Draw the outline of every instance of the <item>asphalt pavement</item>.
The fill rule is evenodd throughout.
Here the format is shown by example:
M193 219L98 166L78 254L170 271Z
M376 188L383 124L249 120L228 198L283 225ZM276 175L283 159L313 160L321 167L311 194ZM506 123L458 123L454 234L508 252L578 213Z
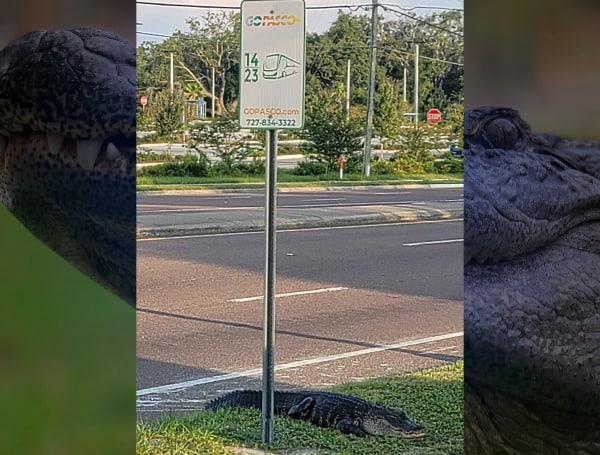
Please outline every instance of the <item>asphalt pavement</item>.
M279 190L277 278L277 388L326 387L339 383L408 372L445 364L462 358L462 236L463 196L461 187L374 187L301 189L291 193ZM151 421L165 414L184 415L198 411L206 400L232 389L260 387L263 274L263 192L218 192L139 194L138 208L138 418Z

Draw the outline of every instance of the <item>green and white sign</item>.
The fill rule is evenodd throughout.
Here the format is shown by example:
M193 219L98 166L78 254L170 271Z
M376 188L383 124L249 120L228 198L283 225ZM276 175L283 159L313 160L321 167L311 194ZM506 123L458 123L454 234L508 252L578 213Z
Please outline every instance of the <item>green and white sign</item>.
M246 0L241 3L241 22L240 99L240 124L241 128L274 129L302 129L304 118L305 52L305 5L303 0L277 0L273 1L253 0Z

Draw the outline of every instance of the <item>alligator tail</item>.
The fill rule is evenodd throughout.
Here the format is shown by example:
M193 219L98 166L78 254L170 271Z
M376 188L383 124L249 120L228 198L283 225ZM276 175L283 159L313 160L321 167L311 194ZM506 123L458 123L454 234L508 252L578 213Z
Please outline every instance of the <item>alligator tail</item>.
M221 396L207 403L204 410L211 411L215 411L222 408L229 408L236 407L261 409L262 405L262 395L261 391L248 390L234 391Z
M207 403L204 409L208 411L215 411L222 408L229 408L236 407L262 409L262 391L252 390L242 390L240 391L233 391L217 398ZM274 391L274 412L277 414L287 414L291 407L301 402L308 394L283 391Z

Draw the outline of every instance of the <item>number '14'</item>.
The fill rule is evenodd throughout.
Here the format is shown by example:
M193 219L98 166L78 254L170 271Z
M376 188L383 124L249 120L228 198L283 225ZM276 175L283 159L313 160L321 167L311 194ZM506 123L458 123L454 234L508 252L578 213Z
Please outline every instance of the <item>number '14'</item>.
M250 67L258 67L259 62L256 53L251 54L249 53L245 53L244 55L245 65L243 66Z

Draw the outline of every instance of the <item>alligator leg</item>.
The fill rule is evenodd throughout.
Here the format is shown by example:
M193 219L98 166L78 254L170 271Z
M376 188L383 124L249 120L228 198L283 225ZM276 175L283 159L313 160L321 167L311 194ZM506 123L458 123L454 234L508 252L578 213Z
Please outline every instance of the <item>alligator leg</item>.
M367 435L357 423L356 421L349 419L344 419L337 423L336 428L341 432L345 434L353 434L358 437L366 437Z
M313 408L316 402L314 398L310 397L306 397L298 404L291 407L288 412L288 416L292 418L299 419L306 419L309 415Z

